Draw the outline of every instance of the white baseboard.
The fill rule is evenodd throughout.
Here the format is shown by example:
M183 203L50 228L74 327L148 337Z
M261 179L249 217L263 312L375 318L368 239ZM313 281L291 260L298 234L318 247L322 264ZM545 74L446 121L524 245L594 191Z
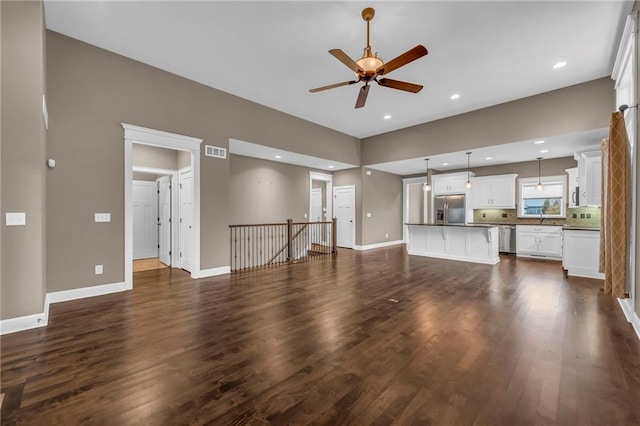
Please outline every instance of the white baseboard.
M366 245L354 245L354 250L364 251L374 249L392 246L401 244L405 244L403 240L397 240L395 241L391 241Z
M114 283L102 285L81 288L55 292L47 293L45 301L45 306L52 303L55 303L103 295L119 292L126 290L124 281L119 283Z
M48 315L41 313L30 315L14 318L7 319L0 321L0 335L3 335L46 326L48 321Z
M636 312L631 304L631 299L617 299L620 305L624 315L628 322L631 323L638 338L640 339L640 318Z
M0 321L0 335L23 331L48 325L49 309L50 304L67 301L125 291L125 282L87 287L57 292L47 293L45 299L43 313L34 314L21 317L8 319Z
M212 268L208 269L200 270L200 272L196 274L192 274L192 277L197 279L200 278L205 278L220 275L227 274L231 273L230 266L222 266L224 267Z

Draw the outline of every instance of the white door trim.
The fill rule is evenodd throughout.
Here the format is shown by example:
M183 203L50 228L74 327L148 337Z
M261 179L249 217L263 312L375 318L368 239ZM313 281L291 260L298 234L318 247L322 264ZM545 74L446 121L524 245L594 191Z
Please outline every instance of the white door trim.
M314 180L326 182L326 211L331 213L331 218L322 218L322 221L330 221L333 217L333 186L332 182L333 178L333 175L311 171L309 173L309 219L311 219L311 209L312 205L311 196L311 192L313 188L313 182Z
M336 191L343 189L349 189L353 190L353 209L352 213L353 217L352 238L352 249L357 245L356 240L356 228L357 224L356 203L356 185L344 185L340 186L333 187L332 198L335 197ZM335 213L336 212L332 211L332 217L335 218Z
M132 149L133 143L156 146L191 152L191 164L193 172L194 188L194 238L192 278L197 278L200 274L200 164L200 147L202 139L121 123L124 130L124 141L125 145L124 160L124 182L125 186L124 197L124 234L125 248L124 253L125 289L133 289L133 269L132 264L133 258L132 211L132 176L133 172L132 157Z

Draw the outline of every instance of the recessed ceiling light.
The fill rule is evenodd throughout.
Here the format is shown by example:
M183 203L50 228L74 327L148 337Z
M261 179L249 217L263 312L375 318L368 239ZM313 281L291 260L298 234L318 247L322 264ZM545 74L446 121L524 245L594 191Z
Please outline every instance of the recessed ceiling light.
M335 167L333 165L329 165L328 167L329 169L333 169Z
M534 144L543 144L546 142L543 140L537 140L539 141L535 141Z
M446 166L450 164L446 162L441 164L444 166Z
M554 69L558 69L562 68L567 65L567 62L563 61L559 62L554 65L553 66Z
M542 150L538 151L541 153L546 153L550 151L547 149Z
M456 100L460 98L460 94L459 94L455 93L457 94L452 94L450 97L451 100Z
M385 115L383 118L386 120L391 119L391 115Z
M281 159L283 157L280 155L275 155L276 160L277 159Z
M485 160L491 160L494 158L492 157L486 157Z

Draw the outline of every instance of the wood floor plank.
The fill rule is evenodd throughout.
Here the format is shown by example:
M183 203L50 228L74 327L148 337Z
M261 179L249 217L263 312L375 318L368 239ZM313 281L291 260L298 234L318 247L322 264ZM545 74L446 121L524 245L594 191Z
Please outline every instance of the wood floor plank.
M494 266L408 256L401 246L363 252L341 250L337 258L315 258L308 262L192 281L187 272L169 268L135 272L133 291L51 305L49 326L1 337L1 418L3 424L360 424L492 424L640 424L640 343L614 300L600 292L601 281L565 276L558 263L506 257Z

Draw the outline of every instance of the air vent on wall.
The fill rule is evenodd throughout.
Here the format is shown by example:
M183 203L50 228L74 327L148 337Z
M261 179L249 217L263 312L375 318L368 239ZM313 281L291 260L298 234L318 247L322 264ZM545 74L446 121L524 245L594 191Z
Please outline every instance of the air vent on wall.
M206 145L205 148L205 155L207 156L219 158L226 159L226 155L227 151L226 148L217 147L213 146Z

